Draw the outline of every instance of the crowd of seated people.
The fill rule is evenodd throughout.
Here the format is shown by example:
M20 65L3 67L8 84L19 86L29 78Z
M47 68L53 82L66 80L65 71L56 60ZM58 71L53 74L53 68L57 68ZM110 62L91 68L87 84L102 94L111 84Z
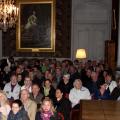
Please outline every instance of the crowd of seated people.
M115 81L114 72L110 68L101 61L98 62L89 60L85 62L80 62L76 60L74 61L67 60L59 61L55 59L22 59L16 60L12 57L7 59L1 60L0 65L0 120L70 120L70 115L72 110L79 109L80 105L80 100L120 100L120 77Z

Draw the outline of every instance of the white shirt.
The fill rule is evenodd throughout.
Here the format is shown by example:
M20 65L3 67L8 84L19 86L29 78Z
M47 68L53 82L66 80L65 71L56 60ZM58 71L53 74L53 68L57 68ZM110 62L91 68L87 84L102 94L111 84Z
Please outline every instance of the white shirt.
M27 89L29 91L30 94L32 91L31 85L29 88L26 88L26 86L24 84L21 88L21 90Z
M81 101L79 100L87 99L91 99L91 96L89 90L85 87L83 87L79 90L75 88L72 88L69 95L69 100L70 100L72 104L72 108L73 107L79 103Z
M3 92L4 90L7 96L7 98L11 99L9 98L13 97L15 99L13 100L18 99L19 99L20 89L21 88L20 85L16 84L16 85L13 90L14 91L11 91L12 87L11 88L11 83L10 82L6 84L3 90Z
M117 99L117 101L120 101L120 95Z
M106 86L106 90L109 86L109 88L111 94L113 90L116 86L117 88L117 84L116 81L111 81L110 85Z

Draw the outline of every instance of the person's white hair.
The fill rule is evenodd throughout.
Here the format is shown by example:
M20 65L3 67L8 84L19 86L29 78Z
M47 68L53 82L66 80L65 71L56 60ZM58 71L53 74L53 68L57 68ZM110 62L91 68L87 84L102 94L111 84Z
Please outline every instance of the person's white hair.
M26 89L22 89L20 92L26 91L26 93L27 91L29 95L29 90L25 88Z
M64 74L64 77L70 78L70 74Z
M79 79L75 79L74 83L73 81L73 86L75 87L77 83L78 82L82 84L82 81Z
M26 89L22 89L20 92L20 96L21 98L21 94L25 91L29 96L29 93L30 95L29 90Z

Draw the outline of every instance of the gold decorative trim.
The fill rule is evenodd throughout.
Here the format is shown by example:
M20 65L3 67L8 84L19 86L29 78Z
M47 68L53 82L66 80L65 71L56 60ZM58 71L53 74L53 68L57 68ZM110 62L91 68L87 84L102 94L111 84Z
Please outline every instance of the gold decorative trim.
M56 14L55 5L55 0L19 0L15 3L17 3L17 7L19 8L19 17L17 25L16 36L16 47L17 51L22 52L55 52L55 31L56 33L55 28L55 15L56 17L55 12ZM21 6L26 5L26 4L31 5L31 6L36 4L40 5L45 4L51 4L51 25L50 30L51 28L50 35L51 33L50 37L51 35L50 40L50 47L45 47L47 46L43 47L22 47L21 42L22 42L21 31L21 25L22 27L21 22L21 15L22 9L21 11Z

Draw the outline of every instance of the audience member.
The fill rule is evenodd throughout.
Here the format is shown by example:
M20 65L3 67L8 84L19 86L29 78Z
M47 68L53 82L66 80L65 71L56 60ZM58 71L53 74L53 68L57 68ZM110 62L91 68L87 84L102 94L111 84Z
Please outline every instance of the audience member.
M51 81L48 79L47 78L44 82L44 84L41 90L42 93L44 97L48 97L54 101L55 97L55 90L53 86L51 85Z
M63 80L61 81L60 82L58 86L58 88L60 88L62 90L65 97L68 98L70 91L73 86L70 81L70 74L66 74L63 76Z
M12 109L9 114L8 117L8 119L6 120L30 120L27 114L27 113L24 108L21 101L19 100L14 100L12 104Z
M92 70L91 77L91 87L90 85L89 89L91 96L94 96L95 92L98 90L98 86L99 82L97 73L93 71Z
M64 60L61 65L62 76L63 75L68 73L68 68L69 70L68 66Z
M2 84L2 88L4 88L5 85L9 82L10 82L10 78L11 70L9 66L7 66L9 65L5 66L3 71L0 72L2 73L1 76L2 74L1 79L3 80Z
M13 100L18 99L19 99L20 88L21 88L18 84L17 80L17 76L14 74L12 74L10 78L10 82L5 85L4 90L6 94L8 99L12 100L15 99Z
M9 104L8 103L7 97L4 91L0 90L0 120L7 120L7 117L11 109Z
M56 70L55 79L56 85L58 85L62 79L62 72L60 67L57 67Z
M42 69L42 73L46 73L44 72L49 69L49 61L50 60L46 59L42 62L41 71Z
M22 75L23 74L18 74L17 76L17 80L19 85L22 86L24 85L24 81Z
M82 78L83 80L82 79L83 82L83 86L87 87L90 91L92 81L91 78L92 69L91 68L87 68L85 74L86 75Z
M71 104L70 101L63 96L63 93L61 89L60 91L59 87L57 90L56 88L56 101L54 103L55 108L57 112L59 112L63 114L65 120L70 120Z
M53 82L53 77L50 71L51 70L46 70L45 73L45 80L48 79L52 82Z
M79 106L80 100L85 99L86 99L90 100L91 98L91 96L89 90L85 87L82 86L82 81L80 79L76 79L73 84L74 88L73 88L70 90L69 99L70 100L72 104L72 108L76 109L80 107Z
M38 84L33 84L32 87L32 92L30 94L30 99L36 102L36 103L38 107L39 108L42 101L43 95L40 90L40 88Z
M60 114L55 111L53 104L51 100L52 99L46 98L45 98L42 103L40 110L41 111L38 111L36 115L36 119L34 120L64 120L64 117Z
M29 91L27 89L23 89L21 92L21 100L23 104L25 109L27 112L30 119L31 120L35 120L35 117L37 109L37 105L34 101L30 100L29 95Z
M107 100L111 99L110 92L108 89L106 89L107 86L105 82L103 81L102 80L99 84L99 90L95 92L97 93L94 94L94 99L101 100Z
M112 93L113 89L118 86L117 85L116 81L113 80L113 76L111 72L107 72L107 74L105 78L105 83L107 84L106 89L107 89L111 92L109 93Z
M27 75L24 79L24 84L21 88L21 90L26 89L31 93L32 92L31 88L32 82L30 77L28 76Z
M51 63L50 66L49 70L50 68L50 73L51 73L54 79L55 75L56 67L55 63Z
M77 70L75 66L71 65L69 68L70 80L70 81L72 85L75 80L76 79L80 79L80 74Z
M114 88L111 94L111 99L113 100L117 100L120 95L120 76L117 80L117 87Z
M35 84L39 84L37 85L41 86L43 82L43 75L41 71L40 72L39 67L35 66L33 68L32 74L33 72L33 76L32 83Z

